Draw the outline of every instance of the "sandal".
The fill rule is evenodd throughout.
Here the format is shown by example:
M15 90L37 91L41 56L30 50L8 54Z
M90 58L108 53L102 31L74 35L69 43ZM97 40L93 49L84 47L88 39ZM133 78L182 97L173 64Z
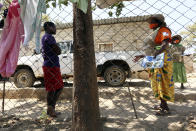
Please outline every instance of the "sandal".
M51 117L57 117L56 113L55 112L53 107L52 106L48 106L47 112L47 116L48 115Z
M171 112L170 111L165 109L162 109L158 111L158 113L157 111L155 115L160 116L165 116L171 114Z

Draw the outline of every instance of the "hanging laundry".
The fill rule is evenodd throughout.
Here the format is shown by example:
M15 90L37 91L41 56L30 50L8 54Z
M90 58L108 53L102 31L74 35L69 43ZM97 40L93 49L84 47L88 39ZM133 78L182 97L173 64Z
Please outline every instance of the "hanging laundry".
M96 4L100 9L107 8L110 6L111 6L116 3L124 1L136 1L134 0L96 0Z
M40 51L40 41L41 27L42 17L42 13L46 13L46 1L44 0L40 0L38 5L36 19L34 21L33 26L35 30L35 35L36 49L35 48L36 53L38 53L39 55Z
M0 3L0 11L1 9L3 6L4 5Z
M75 3L76 3L78 8L80 9L85 13L87 13L88 5L88 0L69 0L70 2Z
M4 24L4 19L0 20L0 28L3 28ZM4 5L0 3L0 11L1 9L3 6Z
M36 53L40 53L40 41L41 27L42 13L46 13L46 4L45 0L18 0L19 3L21 7L21 18L24 24L25 37L23 45L26 47L28 46L29 41L31 41L35 33Z
M8 12L8 14L5 21L5 24L3 29L1 38L0 43L0 74L4 77L10 77L15 71L17 65L20 47L20 43L24 40L22 36L24 35L24 30L22 21L20 17L20 5L19 5L17 0L13 0L9 7Z

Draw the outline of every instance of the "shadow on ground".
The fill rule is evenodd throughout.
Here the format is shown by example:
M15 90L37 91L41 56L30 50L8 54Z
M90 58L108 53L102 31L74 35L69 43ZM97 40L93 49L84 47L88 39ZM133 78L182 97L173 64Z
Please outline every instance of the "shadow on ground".
M137 86L142 87L150 87L150 83L149 82L144 80L145 81L131 82L126 82L122 85L121 86L117 86L116 88L123 87L129 87L127 86L135 87L139 87ZM108 88L106 87L111 87L111 86L107 84L109 83L103 82L98 82L98 87L103 87ZM44 88L44 83L39 83L37 84L36 84L32 87L37 88ZM73 85L73 83L69 82L64 82L64 87L72 87Z

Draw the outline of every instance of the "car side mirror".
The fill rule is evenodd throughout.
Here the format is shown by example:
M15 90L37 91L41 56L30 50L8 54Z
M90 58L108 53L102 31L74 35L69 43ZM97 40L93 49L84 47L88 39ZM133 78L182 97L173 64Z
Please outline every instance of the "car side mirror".
M70 53L73 53L73 51L74 53L73 44L71 44Z

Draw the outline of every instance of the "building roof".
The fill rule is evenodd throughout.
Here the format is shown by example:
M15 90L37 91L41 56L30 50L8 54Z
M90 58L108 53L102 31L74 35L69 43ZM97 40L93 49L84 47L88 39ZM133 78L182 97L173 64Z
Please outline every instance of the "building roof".
M115 18L107 19L93 20L93 25L105 25L114 24L123 23L138 22L146 22L149 17L153 15L145 15L143 16L137 16L125 17ZM57 29L71 28L73 27L73 23L66 23L62 24L57 24Z

